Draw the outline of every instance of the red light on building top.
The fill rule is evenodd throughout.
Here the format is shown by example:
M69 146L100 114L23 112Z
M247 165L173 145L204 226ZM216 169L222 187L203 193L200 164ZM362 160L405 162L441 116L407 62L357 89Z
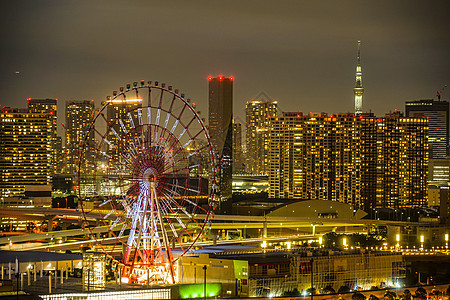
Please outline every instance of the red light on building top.
M233 81L234 79L234 77L232 76L230 76L230 81Z
M212 80L212 76L209 76L208 79L210 82Z
M31 99L32 98L27 98L27 101L30 101Z

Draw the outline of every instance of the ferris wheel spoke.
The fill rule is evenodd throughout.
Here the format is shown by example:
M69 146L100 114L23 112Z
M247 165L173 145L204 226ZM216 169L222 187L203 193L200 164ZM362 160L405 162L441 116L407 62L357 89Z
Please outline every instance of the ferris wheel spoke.
M181 168L172 168L172 166L169 166L171 167L165 169L163 173L163 175L167 175L168 174L167 171L171 171L169 172L172 173L179 174L179 172L184 171L189 171L191 168L191 166L185 166ZM186 175L190 173L188 172L184 173L186 174ZM176 166L175 164L174 166Z
M128 119L130 124L133 129L135 129L135 126L133 118L130 111L129 113L128 111Z
M129 134L128 133L128 131L126 127L121 118L120 117L119 122L120 126L125 135Z

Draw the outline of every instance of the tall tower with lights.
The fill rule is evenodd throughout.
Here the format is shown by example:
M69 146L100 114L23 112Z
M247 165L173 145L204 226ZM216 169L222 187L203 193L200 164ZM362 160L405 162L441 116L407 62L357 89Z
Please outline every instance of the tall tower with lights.
M357 58L356 75L356 79L355 86L353 90L354 92L355 110L355 114L358 115L362 113L362 97L364 92L364 88L362 86L362 74L360 56L360 41L358 41L357 50Z
M224 214L231 214L232 182L233 140L233 77L226 77L221 75L214 78L209 76L209 131L215 154L217 158L219 168L218 177L219 192L221 200L220 211Z

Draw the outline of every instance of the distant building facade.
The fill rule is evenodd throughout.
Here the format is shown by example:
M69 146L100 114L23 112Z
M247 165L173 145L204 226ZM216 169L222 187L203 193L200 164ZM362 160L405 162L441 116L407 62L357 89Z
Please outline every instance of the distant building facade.
M8 197L21 197L25 196L25 186L34 185L49 185L51 181L51 175L54 169L53 161L54 147L53 143L54 131L53 115L49 113L33 113L26 109L8 108L3 108L0 112L0 190L2 202Z
M246 106L246 144L248 155L246 159L246 172L250 174L261 175L267 175L268 173L269 132L271 127L271 121L277 117L277 102L267 100L263 101L259 100L253 100L251 101L247 101Z
M52 173L55 173L57 169L57 164L60 154L58 151L58 147L57 124L57 99L38 99L29 98L27 99L28 109L29 113L42 113L49 114L51 118L51 129L50 127L51 135L52 159Z
M306 115L299 113L286 113L273 121L269 147L269 198L289 198L330 200L344 202L366 210L378 207L398 207L427 205L427 180L428 148L427 139L428 123L426 118L415 119L403 117L400 113L389 114L382 118L377 118L372 115L337 114L329 116L324 113L313 113Z
M132 130L132 124L130 124L128 113L134 120L138 119L138 113L137 109L142 107L142 99L113 99L108 96L106 102L103 102L102 105L107 105L106 110L106 120L108 124L113 130L108 130L108 135L107 139L109 142L107 152L110 157L110 165L115 166L119 160L118 157L122 150L125 146L117 140L117 136L114 132L118 133L123 132L122 125L124 126L125 130ZM122 124L120 124L120 120L122 120Z
M430 151L429 159L441 159L447 157L449 153L449 102L445 101L438 101L431 99L424 99L426 100L408 101L406 102L405 107L406 116L414 118L428 118L429 126L428 140Z
M300 292L311 288L311 281L315 290L321 290L331 286L337 292L341 286L345 286L352 290L360 289L369 290L374 286L381 288L391 287L405 279L406 275L404 259L400 253L372 252L349 253L330 251L311 252L292 251L288 252L277 252L242 254L230 254L222 253L216 257L248 260L248 297L280 297L296 290ZM313 280L310 279L313 273Z
M80 154L84 154L83 161L84 163L82 172L86 172L89 167L93 165L94 155L94 149L92 148L95 144L94 131L88 131L92 121L95 108L94 100L70 100L66 102L66 118L65 122L66 134L66 160L65 169L66 173L73 173L77 171ZM85 149L80 148L85 141L87 142Z
M220 198L224 201L231 199L232 193L232 173L233 151L233 77L218 76L217 78L209 77L209 131L214 152L217 158L218 168L218 181ZM231 205L228 210L231 210Z

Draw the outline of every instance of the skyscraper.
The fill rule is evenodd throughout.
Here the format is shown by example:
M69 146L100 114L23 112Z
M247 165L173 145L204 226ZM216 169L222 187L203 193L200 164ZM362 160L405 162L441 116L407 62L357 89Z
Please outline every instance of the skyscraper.
M272 120L277 117L277 102L268 100L253 100L251 101L247 101L246 106L246 146L249 154L246 160L246 172L253 174L268 174L268 151L269 133Z
M24 196L25 190L25 186L32 185L49 185L51 181L53 145L52 146L53 128L53 116L48 113L32 113L25 109L9 108L3 108L0 112L0 190L2 203L8 197L17 197Z
M355 114L358 115L362 113L362 101L364 90L362 84L362 73L360 55L360 41L358 41L357 56L356 76L356 80L354 90L353 88L354 94L355 110Z
M245 169L245 166L243 156L244 158L242 143L242 123L238 122L234 119L233 120L233 163L232 161L233 174L240 174L244 173Z
M85 147L84 151L80 148L86 138L87 145L95 145L94 135L94 131L90 131L90 135L86 137L90 125L92 121L93 115L95 109L94 100L71 100L66 102L66 118L65 122L66 134L66 154L67 152L66 161L66 172L71 173L76 172L78 167L79 157L82 152L84 156L82 160L86 163L82 167L84 172L88 171L89 166L93 164L94 154L93 148Z
M27 101L28 105L28 109L30 113L46 113L50 114L52 122L51 123L51 133L52 133L51 137L52 157L52 173L56 172L57 161L59 156L58 150L57 139L57 99L36 99L28 98Z
M232 195L232 179L233 127L233 77L227 78L223 76L217 76L216 78L208 77L209 83L209 131L213 148L217 158L217 162L219 170L218 174L219 194L223 201L230 200ZM230 211L226 213L232 213Z
M444 158L449 155L449 102L445 101L438 101L431 99L423 99L425 100L407 101L405 105L406 116L416 118L428 118L429 122L429 135L428 140L430 148L430 159L437 159Z
M132 126L129 121L129 117L123 117L130 114L132 118L136 120L138 117L137 109L142 107L142 99L138 98L134 99L112 99L108 95L106 102L103 102L102 105L108 105L106 108L106 115L108 126L112 126L113 129L117 132L121 131L120 127L121 127L119 120L123 118L123 125L127 130L131 130ZM117 142L117 138L115 134L111 131L109 131L108 139L114 147L108 146L109 148L107 150L111 156L114 156L111 163L115 164L118 160L116 156L121 151L121 147L126 146Z
M286 113L273 121L270 138L269 153L270 160L269 171L269 196L275 198L288 198L330 200L348 203L366 210L377 207L397 207L426 205L427 201L427 180L428 146L427 141L428 123L426 118L405 118L400 113L388 114L383 118L377 118L371 115L340 114L329 116L323 113L311 113L305 116L301 113Z

